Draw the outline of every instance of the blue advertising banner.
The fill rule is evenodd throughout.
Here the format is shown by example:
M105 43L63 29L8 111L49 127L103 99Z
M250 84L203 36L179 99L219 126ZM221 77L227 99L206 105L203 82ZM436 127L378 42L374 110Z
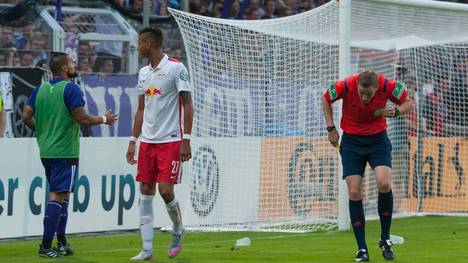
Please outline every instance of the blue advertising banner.
M201 137L274 136L317 136L326 134L323 128L325 124L321 107L321 96L328 83L321 81L298 82L289 80L277 81L270 83L257 80L248 80L225 76L221 76L212 82L205 78L195 78L192 83L195 87L192 93L194 109L194 124L193 135ZM90 136L97 137L115 137L130 136L133 125L133 120L138 104L137 74L132 75L94 74L87 74L81 76L81 85L84 91L87 113L95 115L102 115L109 109L120 114L118 122L114 126L99 125L91 127Z
M133 118L137 109L138 103L137 74L132 75L96 74L86 74L81 76L81 86L84 91L84 95L86 104L85 106L87 113L95 115L103 115L109 109L116 113L119 113L119 119L115 125L108 126L106 125L98 125L91 127L91 136L96 137L115 137L130 136L133 125Z

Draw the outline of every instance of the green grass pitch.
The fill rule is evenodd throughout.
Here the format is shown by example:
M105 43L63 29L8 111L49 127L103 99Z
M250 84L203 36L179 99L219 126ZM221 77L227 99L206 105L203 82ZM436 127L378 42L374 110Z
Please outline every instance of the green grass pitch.
M190 263L195 262L283 262L352 262L356 248L354 237L351 231L342 232L294 234L284 233L230 232L187 232L184 247L177 258L171 259L167 257L166 250L171 237L170 233L164 233L156 232L154 241L155 257L154 262ZM405 237L405 244L393 246L397 257L394 262L403 263L449 263L468 262L468 217L439 217L431 216L400 219L394 219L392 226L392 233ZM76 251L76 255L57 259L43 259L38 257L37 252L39 240L20 241L8 241L0 242L0 262L29 262L128 262L129 258L137 254L141 244L138 232L133 232L127 234L92 236L70 236L69 241ZM380 230L379 222L374 220L367 223L366 236L370 252L371 262L384 262L377 246ZM231 250L236 240L246 236L252 239L252 245L238 250Z

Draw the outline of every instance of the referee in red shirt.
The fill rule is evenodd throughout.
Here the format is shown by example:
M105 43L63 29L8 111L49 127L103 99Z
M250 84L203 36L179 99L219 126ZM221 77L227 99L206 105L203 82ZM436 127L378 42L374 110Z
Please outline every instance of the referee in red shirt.
M386 132L386 117L396 117L410 112L413 104L407 93L406 88L400 83L386 79L384 75L377 74L372 71L366 71L350 76L343 80L337 81L326 90L322 98L323 109L327 125L328 139L333 146L338 147L339 135L334 125L333 114L331 103L343 98L341 126L343 133L340 148L343 170L343 178L347 183L348 189L350 217L358 247L358 251L354 261L359 262L369 261L369 256L365 238L365 218L362 201L361 184L367 162L368 161L374 172L379 193L378 198L378 210L381 226L381 235L379 244L384 258L388 260L394 259L390 237L390 229L393 206L393 199L391 183L391 155L392 147ZM394 107L386 107L387 99L398 105Z

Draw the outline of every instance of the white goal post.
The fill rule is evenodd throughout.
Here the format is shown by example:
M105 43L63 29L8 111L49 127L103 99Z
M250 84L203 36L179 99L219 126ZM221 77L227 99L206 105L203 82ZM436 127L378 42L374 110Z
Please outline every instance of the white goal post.
M277 231L324 231L349 228L346 186L341 179L341 170L338 150L328 143L321 106L321 96L324 90L336 80L364 69L371 69L404 83L416 106L411 114L388 120L388 133L393 146L393 184L395 216L434 214L455 215L468 215L468 183L465 178L468 171L468 45L468 5L422 0L333 0L328 3L305 13L283 18L251 21L216 19L170 9L181 30L188 59L195 109L193 136L194 159L184 180L190 183L192 211L196 219L190 227L198 230L211 229ZM372 173L368 167L363 183L366 218L377 218L377 191ZM335 106L335 124L339 124L338 110Z

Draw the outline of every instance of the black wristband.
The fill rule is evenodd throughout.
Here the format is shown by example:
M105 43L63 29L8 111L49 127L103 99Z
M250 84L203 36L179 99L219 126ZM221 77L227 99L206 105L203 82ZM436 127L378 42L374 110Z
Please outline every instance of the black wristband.
M400 111L399 111L398 107L394 107L394 111L395 111L394 117L396 117L400 115Z
M330 132L334 130L335 129L337 128L333 125L334 126L330 126L326 127L327 131Z

